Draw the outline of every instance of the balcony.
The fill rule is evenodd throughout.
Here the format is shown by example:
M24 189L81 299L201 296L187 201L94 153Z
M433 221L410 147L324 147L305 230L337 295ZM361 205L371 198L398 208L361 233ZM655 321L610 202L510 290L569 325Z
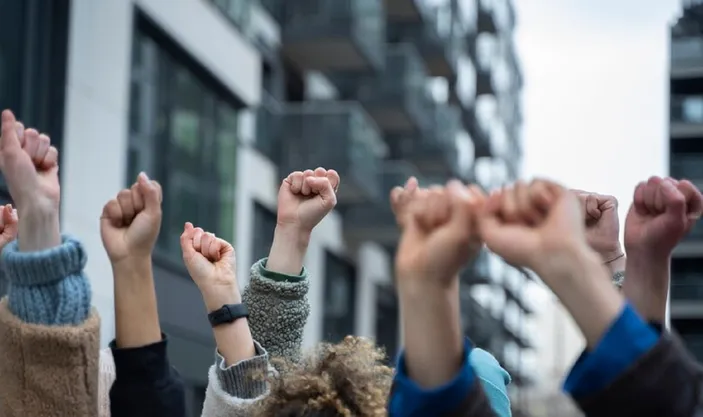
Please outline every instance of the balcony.
M389 23L387 29L389 43L401 43L406 42L415 45L423 59L430 76L452 79L456 77L459 54L463 46L459 39L455 39L450 34L441 34L437 21L436 10L427 10L423 15L422 20L416 22L398 21Z
M670 70L672 79L686 79L703 77L703 37L697 36L691 36L689 37L672 38L671 43Z
M703 153L699 154L671 154L670 171L670 175L675 178L680 179L688 179L698 183L703 182Z
M488 252L486 250L482 250L474 261L466 267L460 272L460 283L467 286L485 284L491 284L492 280L490 271L489 258Z
M415 21L421 18L422 8L423 7L422 0L383 0L384 6L389 21Z
M670 106L670 135L672 139L682 138L699 138L703 137L703 96L695 95L678 95L671 97Z
M336 169L344 180L344 185L339 189L338 200L343 204L364 203L377 200L382 197L381 179L381 160L386 150L379 132L373 121L357 103L349 102L309 102L298 104L287 104L276 128L279 134L272 144L278 150L279 170L283 173L313 168L321 166Z
M397 244L399 233L395 217L391 209L389 201L390 191L396 186L403 186L410 176L415 176L420 182L424 183L417 169L410 163L403 161L392 161L388 160L381 163L381 197L372 204L357 204L346 207L341 210L344 221L345 236L352 241L359 242L366 240L374 241L387 246L391 246Z
M379 74L356 77L332 77L344 95L361 102L383 132L389 134L410 134L426 131L431 122L431 118L426 112L429 99L426 92L427 73L423 62L414 46L410 44L397 44L388 46L386 53L386 62L385 69Z
M464 126L471 137L473 141L475 149L475 158L485 157L489 157L493 156L491 144L490 133L480 122L477 118L475 108L463 108L462 113L462 118Z
M427 112L432 118L431 129L424 133L409 135L390 135L386 137L392 158L409 160L419 168L424 174L434 177L441 177L440 184L445 184L446 178L455 176L459 170L456 143L456 136L460 128L460 111L453 106L441 103L430 102Z
M305 70L332 71L363 71L376 70L383 67L386 30L385 25L385 15L381 3L377 0L298 0L279 2L277 10L281 11L279 18L282 30L282 50L285 56L298 67Z
M279 161L280 158L278 144L277 142L280 136L280 125L285 108L283 104L270 95L264 92L259 107L256 111L256 135L255 148L272 161Z

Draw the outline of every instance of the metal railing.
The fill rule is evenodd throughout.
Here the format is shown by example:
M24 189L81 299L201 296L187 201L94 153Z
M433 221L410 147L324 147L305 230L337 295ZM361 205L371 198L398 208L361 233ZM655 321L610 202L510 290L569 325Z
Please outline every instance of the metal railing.
M703 37L680 37L671 39L671 68L681 69L694 68L703 66Z
M686 178L692 180L703 180L703 153L698 154L672 154L672 157L670 165L670 175L675 178Z

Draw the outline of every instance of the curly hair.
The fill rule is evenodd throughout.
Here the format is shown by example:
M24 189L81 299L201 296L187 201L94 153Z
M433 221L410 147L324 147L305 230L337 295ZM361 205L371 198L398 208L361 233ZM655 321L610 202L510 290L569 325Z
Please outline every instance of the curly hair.
M255 409L252 417L379 417L387 415L386 407L392 380L392 369L382 364L386 354L370 341L360 337L347 336L340 344L332 344L322 343L302 357L298 363L280 362L277 367L281 370L278 375L271 378L270 393Z

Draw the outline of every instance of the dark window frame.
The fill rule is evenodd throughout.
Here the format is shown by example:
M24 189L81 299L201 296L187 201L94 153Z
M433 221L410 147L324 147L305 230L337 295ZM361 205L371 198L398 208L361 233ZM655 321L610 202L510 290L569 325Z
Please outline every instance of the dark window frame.
M357 292L358 286L357 273L357 269L354 263L336 254L329 250L325 250L325 257L324 294L323 317L323 340L333 343L337 343L344 339L346 336L355 334L357 305ZM347 289L344 302L347 306L346 313L330 315L331 308L338 309L341 303L333 294L332 279L344 278Z
M398 299L392 284L376 284L376 300L375 298L376 318L374 332L377 345L385 350L389 364L393 364L400 348L399 334L400 318L398 307ZM390 329L384 328L387 324L390 324Z
M255 262L262 258L267 257L273 240L273 236L277 222L277 213L257 201L253 201L254 219L254 233L252 243L252 260Z

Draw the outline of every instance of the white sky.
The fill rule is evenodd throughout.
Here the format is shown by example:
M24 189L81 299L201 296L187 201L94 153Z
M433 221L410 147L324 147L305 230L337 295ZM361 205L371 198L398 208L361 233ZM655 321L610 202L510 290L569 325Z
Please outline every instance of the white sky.
M541 176L557 180L567 186L616 196L620 203L620 220L622 225L636 184L652 175L668 173L668 26L678 14L680 0L512 0L516 7L518 25L516 39L525 79L523 99L524 118L523 139L524 147L523 178ZM536 352L540 377L556 382L580 351L580 340L572 326L559 324L559 320L569 322L551 303L545 303L548 292L534 289L531 293L533 304L543 306L534 324L541 329ZM549 328L554 329L551 337L547 336Z

